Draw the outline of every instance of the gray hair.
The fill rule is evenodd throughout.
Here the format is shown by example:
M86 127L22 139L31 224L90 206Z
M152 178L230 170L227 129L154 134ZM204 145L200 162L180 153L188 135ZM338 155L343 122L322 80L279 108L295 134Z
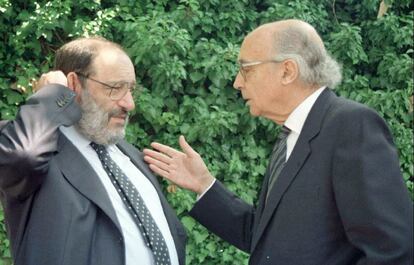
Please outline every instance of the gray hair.
M275 60L280 61L288 59L293 59L298 64L299 70L299 76L302 81L312 85L327 86L333 89L336 85L340 83L342 78L341 69L340 65L327 53L322 43L318 42L318 40L310 38L310 34L300 27L287 27L276 32L273 45L276 55Z

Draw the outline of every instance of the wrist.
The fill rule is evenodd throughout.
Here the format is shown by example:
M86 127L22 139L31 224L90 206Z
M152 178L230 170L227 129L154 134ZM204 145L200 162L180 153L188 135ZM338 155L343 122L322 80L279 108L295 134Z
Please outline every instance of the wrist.
M215 178L209 173L205 175L207 176L202 177L202 180L198 189L196 192L199 196L200 195L205 193L207 189L209 189L215 180Z

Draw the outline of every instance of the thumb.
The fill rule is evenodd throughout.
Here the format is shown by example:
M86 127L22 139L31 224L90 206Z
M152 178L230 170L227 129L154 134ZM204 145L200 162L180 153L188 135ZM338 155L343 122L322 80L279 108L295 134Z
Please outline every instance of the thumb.
M187 143L183 135L182 134L179 138L179 143L181 148L184 152L185 153L190 156L195 155L193 154L197 154L195 150L194 152L194 149Z

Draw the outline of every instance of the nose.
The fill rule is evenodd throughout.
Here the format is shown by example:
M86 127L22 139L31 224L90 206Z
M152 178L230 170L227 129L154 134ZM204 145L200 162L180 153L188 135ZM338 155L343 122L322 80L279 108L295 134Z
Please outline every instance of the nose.
M134 99L130 90L128 90L128 92L122 98L118 100L118 105L128 111L132 111L135 107Z
M240 72L240 70L237 74L233 84L233 87L237 90L241 90L243 85L244 85L244 80Z

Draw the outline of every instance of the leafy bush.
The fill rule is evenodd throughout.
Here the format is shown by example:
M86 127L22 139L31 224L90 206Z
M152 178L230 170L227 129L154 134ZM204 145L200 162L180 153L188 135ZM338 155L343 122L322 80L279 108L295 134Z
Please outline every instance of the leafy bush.
M231 87L238 69L235 63L243 36L262 23L287 18L300 18L314 25L323 37L329 51L343 64L344 82L337 88L337 93L375 108L386 120L391 128L399 151L402 171L409 191L413 195L413 34L413 4L411 0L386 1L380 6L380 0L357 0L327 1L297 0L261 1L257 0L223 1L214 0L142 1L121 0L117 1L58 0L33 2L18 0L0 0L0 119L13 119L18 107L31 93L32 81L50 68L55 50L74 37L98 34L121 44L126 48L136 67L137 78L145 89L136 100L137 106L127 130L127 139L140 148L146 147L154 140L177 147L177 138L182 133L202 156L214 175L245 200L252 203L256 200L270 150L278 130L275 125L264 119L251 117L239 93ZM195 195L180 189L176 191L163 180L168 198L190 234L187 250L187 264L247 264L247 255L209 233L186 214L195 201ZM10 264L9 242L6 238L3 213L0 212L0 264Z

